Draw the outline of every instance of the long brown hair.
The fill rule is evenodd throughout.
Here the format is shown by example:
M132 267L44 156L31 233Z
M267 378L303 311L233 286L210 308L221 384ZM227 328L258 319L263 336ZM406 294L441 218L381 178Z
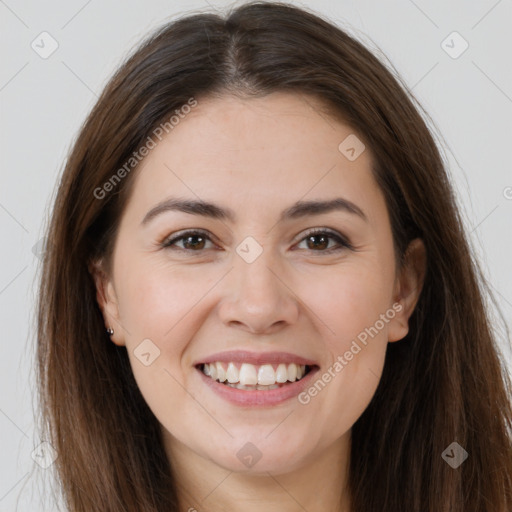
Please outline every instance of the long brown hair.
M240 6L223 17L212 14L193 14L169 23L144 42L113 76L84 124L68 158L57 193L50 222L38 304L38 373L43 435L59 453L55 463L65 503L71 512L149 512L178 511L176 483L163 447L159 423L146 404L134 380L125 348L109 343L89 267L100 258L109 263L119 222L136 170L127 173L104 198L95 194L146 142L151 133L192 97L199 101L209 95L227 93L249 97L284 91L322 99L328 113L351 125L375 154L374 176L385 195L399 264L410 239L422 237L427 251L427 269L423 289L410 322L409 334L400 342L388 344L384 372L374 398L353 427L349 481L353 512L509 512L512 508L512 387L502 360L484 298L489 291L472 256L443 161L416 100L396 76L357 40L317 15L287 4L256 2ZM452 468L441 456L453 441L464 447L469 457L457 468Z

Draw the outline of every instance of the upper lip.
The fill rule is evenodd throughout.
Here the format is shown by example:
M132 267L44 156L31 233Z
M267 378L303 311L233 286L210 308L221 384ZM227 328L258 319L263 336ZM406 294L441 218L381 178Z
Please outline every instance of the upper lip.
M233 350L213 354L195 362L194 366L202 364L217 362L235 362L252 364L257 366L265 364L294 363L301 365L314 366L317 364L313 361L292 353L284 352L253 352L241 350Z

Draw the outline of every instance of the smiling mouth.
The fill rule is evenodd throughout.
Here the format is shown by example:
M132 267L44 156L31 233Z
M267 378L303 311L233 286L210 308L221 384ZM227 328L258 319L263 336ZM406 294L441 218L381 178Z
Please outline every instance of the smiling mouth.
M213 380L230 387L242 390L252 391L257 390L262 391L276 389L289 385L300 380L311 371L313 367L308 365L300 365L293 363L287 364L283 363L277 364L271 364L255 365L247 363L237 364L233 362L226 363L222 362L213 362L198 365L197 368L205 375Z

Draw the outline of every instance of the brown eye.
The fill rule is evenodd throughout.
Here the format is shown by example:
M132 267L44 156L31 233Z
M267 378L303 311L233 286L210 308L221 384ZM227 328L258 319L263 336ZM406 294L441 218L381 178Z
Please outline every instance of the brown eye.
M198 231L189 231L182 234L173 238L168 240L162 244L163 247L170 248L175 248L179 250L191 252L200 252L205 249L205 245L207 241L211 242L211 239L205 233ZM179 243L183 244L181 246L177 245Z
M311 235L307 237L308 245L309 243L308 248L313 249L326 249L329 244L329 236L321 235L322 234L318 234L316 235Z
M205 244L205 239L203 236L199 235L190 235L186 237L183 237L183 241L184 247L185 249L189 248L194 250L199 249L203 249Z
M306 237L302 239L300 243L306 241L307 249L316 252L327 252L336 251L344 249L352 249L351 244L343 237L337 233L329 231L324 229L325 230L318 230L309 232ZM332 239L338 244L333 247L329 247L329 243Z

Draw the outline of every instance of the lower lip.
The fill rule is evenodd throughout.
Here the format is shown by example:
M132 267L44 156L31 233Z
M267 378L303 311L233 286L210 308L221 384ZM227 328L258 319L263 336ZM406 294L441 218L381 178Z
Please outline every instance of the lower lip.
M297 396L309 386L314 376L318 371L319 367L315 367L310 370L308 374L300 380L272 390L242 390L230 387L215 380L205 375L200 368L197 369L204 383L210 387L217 395L235 405L248 407L261 406L272 406L286 401Z

